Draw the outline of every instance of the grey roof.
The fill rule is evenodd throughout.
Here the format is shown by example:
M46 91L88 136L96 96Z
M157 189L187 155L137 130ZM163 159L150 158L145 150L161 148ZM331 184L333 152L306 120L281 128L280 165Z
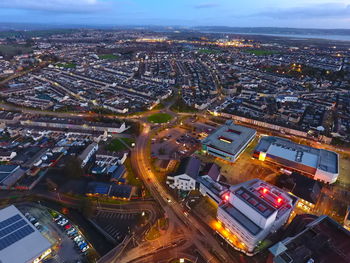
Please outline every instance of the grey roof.
M273 214L277 209L273 207L263 199L259 197L252 193L244 187L243 186L239 188L233 193L238 197L238 198L244 202L249 206L253 208L253 209L264 217L267 218Z
M2 235L0 239L0 262L5 263L14 263L12 262L21 263L31 262L52 246L46 238L44 238L41 234L23 215L15 206L12 205L1 210L0 211L0 226L2 234L7 233L6 235Z
M281 242L279 242L273 246L269 248L269 251L275 256L279 255L288 249L287 248L282 242Z
M194 179L196 179L199 173L201 162L197 159L194 157L189 157L182 159L179 167L177 170L176 175L186 174Z
M262 229L246 216L237 209L234 207L229 203L226 204L226 205L221 208L223 209L243 227L249 231L252 234L256 236L257 235L261 232Z
M304 165L322 170L328 172L338 174L338 154L334 152L322 149L319 149L304 145L295 143L287 139L271 136L265 136L267 137L262 137L258 145L256 146L255 151L260 152L264 152L269 155L276 156L289 161L296 163L300 163Z
M213 179L215 181L219 181L220 177L220 167L214 163L208 163L204 168L202 172L202 175L207 175Z
M214 132L202 141L203 144L213 148L220 150L229 154L235 155L236 153L240 152L241 148L256 134L256 131L250 128L234 124L229 122L215 130Z

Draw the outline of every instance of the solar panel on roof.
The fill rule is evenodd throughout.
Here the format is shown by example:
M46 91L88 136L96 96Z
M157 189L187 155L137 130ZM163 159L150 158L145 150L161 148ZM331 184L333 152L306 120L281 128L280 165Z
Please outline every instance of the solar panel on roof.
M4 228L13 223L21 219L22 217L18 214L16 215L15 215L7 219L0 222L0 229Z
M0 223L0 250L2 250L25 237L34 232L34 229L18 214L16 215L11 217L1 222Z
M27 224L25 220L21 219L23 220L18 221L13 224L12 224L7 227L0 230L0 238L1 238L10 233L26 225Z

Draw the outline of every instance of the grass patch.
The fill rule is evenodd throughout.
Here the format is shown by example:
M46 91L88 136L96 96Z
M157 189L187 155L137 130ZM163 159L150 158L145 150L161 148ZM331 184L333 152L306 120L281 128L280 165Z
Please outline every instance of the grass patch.
M158 228L157 225L154 225L148 232L145 238L148 240L154 240L160 237L160 233Z
M57 65L58 67L69 68L75 68L76 66L76 64L74 63L58 63Z
M135 139L133 138L120 138L120 140L121 140L130 147L132 147L133 143L135 143Z
M119 57L118 55L110 54L101 54L97 56L100 58L99 59L109 60L118 59Z
M165 123L169 122L172 118L172 116L166 113L157 113L152 115L147 118L148 120L149 121L153 123Z
M140 187L142 186L142 181L138 178L136 176L133 171L132 167L131 166L131 162L129 157L124 163L125 166L127 170L127 175L126 177L127 183L133 186Z
M264 56L276 54L278 53L277 51L269 50L245 50L244 52L258 56Z
M116 138L111 141L109 145L107 145L106 149L109 151L115 152L127 150L127 147L123 144L119 138Z

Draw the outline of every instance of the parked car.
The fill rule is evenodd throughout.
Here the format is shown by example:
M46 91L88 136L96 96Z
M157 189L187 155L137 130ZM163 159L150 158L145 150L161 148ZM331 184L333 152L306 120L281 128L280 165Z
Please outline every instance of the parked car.
M80 235L77 236L73 239L75 242L82 239L83 237Z
M87 246L86 246L82 249L80 250L83 252L87 251L89 248L88 244Z

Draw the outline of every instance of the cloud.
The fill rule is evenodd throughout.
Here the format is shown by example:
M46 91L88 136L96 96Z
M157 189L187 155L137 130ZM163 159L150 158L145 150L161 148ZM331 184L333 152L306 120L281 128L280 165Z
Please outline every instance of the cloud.
M101 2L100 0L0 0L0 8L9 8L26 10L45 11L49 11L65 13L78 13L93 12L97 12L103 10L107 8L106 4Z
M300 19L331 18L350 18L350 5L347 5L330 3L328 4L318 5L306 7L298 7L286 9L276 9L268 11L257 13L249 16L253 17L264 17L276 19Z
M194 8L198 9L202 9L211 8L217 7L220 5L217 3L211 2L213 3L202 3L194 6Z

